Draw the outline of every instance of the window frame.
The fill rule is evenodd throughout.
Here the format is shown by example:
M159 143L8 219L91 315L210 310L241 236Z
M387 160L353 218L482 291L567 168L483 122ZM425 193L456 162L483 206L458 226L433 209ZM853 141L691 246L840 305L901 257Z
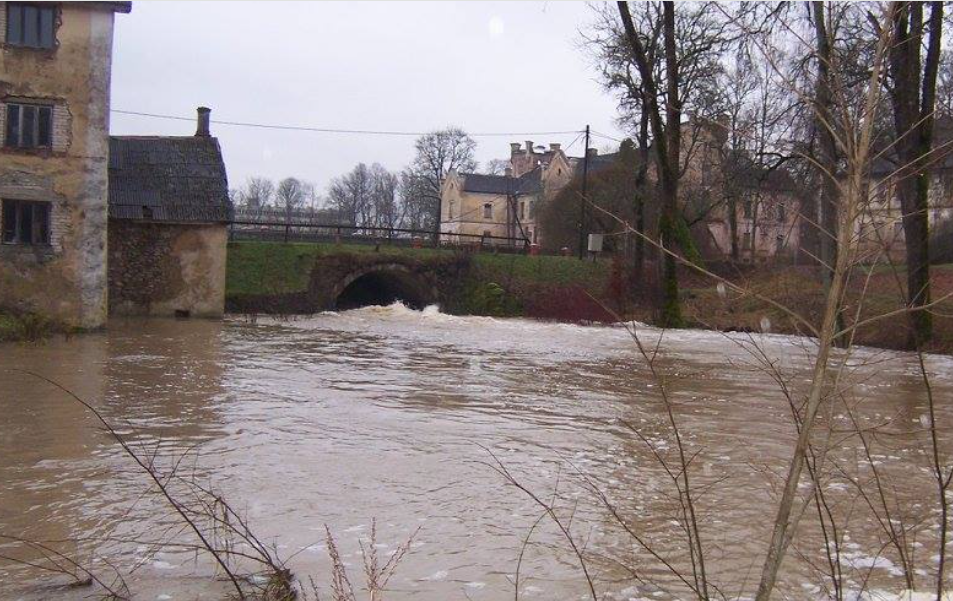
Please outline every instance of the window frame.
M24 200L4 198L0 200L0 245L7 246L17 246L48 247L52 245L52 202L46 201ZM28 211L29 217L28 225L29 229L28 240L24 240L24 216ZM12 213L12 233L7 223Z
M45 3L31 2L5 2L5 26L4 37L5 45L18 48L46 51L55 49L57 45L56 33L58 21L58 5ZM36 43L29 43L26 39L28 10L36 11Z
M27 150L51 150L53 146L54 116L54 107L52 103L20 101L7 101L0 106L6 113L6 123L3 135L3 147ZM29 134L30 138L30 144L24 144L24 128L27 121L26 117L31 111L33 115ZM46 115L45 126L43 116ZM15 133L11 128L16 128ZM45 136L41 136L45 130Z
M483 219L487 219L492 220L492 203L484 203L483 208Z

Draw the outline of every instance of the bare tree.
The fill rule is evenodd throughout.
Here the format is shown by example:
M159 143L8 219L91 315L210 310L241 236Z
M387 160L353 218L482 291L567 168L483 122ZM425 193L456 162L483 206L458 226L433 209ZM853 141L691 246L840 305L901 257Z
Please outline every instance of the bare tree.
M415 190L420 196L415 200L424 204L432 219L433 231L440 232L440 193L443 180L452 169L461 172L476 171L477 163L474 157L476 142L461 129L453 127L448 128L430 133L418 138L415 144L416 155L409 170L415 179Z
M370 170L372 188L371 193L371 200L373 208L373 225L378 228L391 229L399 227L402 219L402 212L403 207L399 201L398 191L399 185L399 176L390 172L381 165L375 163Z
M933 142L933 128L943 20L943 2L930 2L930 17L924 22L924 2L897 2L894 13L894 41L890 49L890 73L892 81L889 91L893 104L896 141L896 153L903 168L898 171L896 188L900 201L906 250L908 303L915 309L911 314L911 343L917 348L932 337L932 321L930 312L922 309L930 302L928 208ZM926 55L922 57L925 45Z
M328 189L328 195L331 206L339 211L344 220L354 226L368 226L373 211L372 200L372 180L371 171L365 163L360 163L349 173L341 177L333 179Z
M631 53L640 75L643 89L643 110L647 113L655 148L655 158L660 184L661 202L660 239L662 246L674 249L677 237L675 232L678 207L678 171L681 135L681 106L679 102L679 67L676 51L674 3L664 2L662 23L666 93L664 120L660 102L660 91L655 71L642 40L636 31L630 13L628 3L623 1L617 3ZM663 258L662 281L662 309L661 321L664 327L678 327L682 325L675 257L666 254Z
M400 173L398 190L401 205L402 225L408 229L422 231L434 231L434 215L428 185L425 178L418 175L413 168L406 168Z
M250 211L259 212L263 209L267 208L272 203L275 193L275 187L273 182L269 179L262 177L250 177L244 186L240 191L242 207Z
M671 2L652 2L635 4L640 18L633 20L627 1L617 3L624 34L626 59L638 75L638 82L634 87L630 83L630 100L644 112L654 153L660 210L659 232L661 245L669 249L692 246L688 230L680 211L679 182L698 136L689 136L689 146L683 148L682 121L683 110L690 99L704 96L703 92L720 69L718 58L731 42L726 23L708 3L675 5ZM661 323L669 328L682 325L676 262L672 255L664 254L661 260Z
M506 171L510 166L510 161L502 159L492 159L486 163L482 170L482 172L488 175L504 175Z
M283 210L285 214L286 222L290 222L295 211L301 208L305 201L308 193L306 184L297 178L290 177L282 180L278 186L275 195L275 203L277 208Z

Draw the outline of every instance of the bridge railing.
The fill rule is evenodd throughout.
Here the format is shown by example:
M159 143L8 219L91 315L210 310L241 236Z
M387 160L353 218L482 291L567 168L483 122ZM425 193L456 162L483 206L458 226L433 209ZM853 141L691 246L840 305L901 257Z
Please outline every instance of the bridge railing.
M250 220L236 219L229 224L229 236L231 240L250 240L284 242L325 242L367 244L375 245L383 244L412 247L432 247L451 248L455 247L496 252L530 252L531 245L529 239L453 232L437 232L425 230L401 228L390 228L331 223L314 223Z

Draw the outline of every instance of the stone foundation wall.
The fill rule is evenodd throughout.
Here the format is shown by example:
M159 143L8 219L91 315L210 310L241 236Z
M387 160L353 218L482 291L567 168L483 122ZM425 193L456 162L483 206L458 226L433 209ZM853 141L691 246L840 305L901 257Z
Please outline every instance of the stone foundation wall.
M201 225L146 223L121 220L110 220L108 233L109 315L220 317L224 314L227 231L223 224Z

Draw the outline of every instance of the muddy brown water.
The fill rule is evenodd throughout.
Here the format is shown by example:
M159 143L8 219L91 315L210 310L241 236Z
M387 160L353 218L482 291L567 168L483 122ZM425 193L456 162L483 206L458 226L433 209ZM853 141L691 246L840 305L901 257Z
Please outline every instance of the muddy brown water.
M529 488L549 500L557 489L561 516L574 510L573 533L584 541L600 594L619 599L669 598L673 578L632 543L585 483L601 488L627 523L676 564L687 558L670 484L648 447L628 429L635 426L662 455L672 461L674 448L655 382L625 329L445 316L430 308L420 312L396 306L332 313L291 321L117 321L106 332L36 345L0 345L0 533L43 541L107 574L106 561L123 571L135 599L212 599L229 594L206 561L189 553L150 549L146 541L172 538L176 523L153 495L142 495L147 483L86 411L60 390L26 371L54 380L95 406L142 448L160 448L160 458L192 453L187 469L219 488L302 579L312 578L325 590L328 572L324 525L335 534L355 582L360 582L360 548L376 518L379 551L384 556L417 530L411 550L392 579L387 600L511 599L521 546L541 509L489 467L491 451ZM728 598L753 590L774 508L775 490L794 441L789 406L774 380L759 368L753 341L777 364L795 394L806 386L812 343L787 337L683 331L663 335L658 363L677 405L676 414L693 461L708 573ZM926 589L934 569L936 517L922 434L925 399L912 356L859 348L841 382L860 418L886 432L872 441L875 462L890 481L906 521L920 523L911 537L918 577ZM845 580L886 590L903 587L897 561L848 481L835 475L824 482L842 527ZM522 599L585 599L588 586L553 524L544 520L534 529L520 566ZM810 508L783 575L785 598L823 598L817 518ZM63 579L0 558L0 599L85 598L95 591L62 589ZM949 423L953 364L947 357L927 357L937 399L945 399L939 419ZM831 453L839 467L866 480L869 473L855 440L835 435ZM18 544L0 542L0 555L36 558ZM845 414L822 415L823 423L843 426ZM660 332L641 329L652 346Z

